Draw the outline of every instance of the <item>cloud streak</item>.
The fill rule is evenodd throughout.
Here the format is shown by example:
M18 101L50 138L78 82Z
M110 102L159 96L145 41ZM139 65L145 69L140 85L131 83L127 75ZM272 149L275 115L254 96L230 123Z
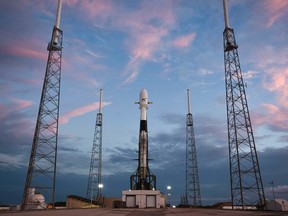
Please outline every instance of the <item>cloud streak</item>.
M269 15L269 19L268 20L267 25L268 29L270 27L280 19L288 13L288 1L286 0L272 0L274 1L268 0L264 0L266 1L263 1L264 8L268 11Z
M173 45L177 48L186 48L190 46L193 41L194 41L196 37L196 33L191 33L189 34L180 36L173 41Z
M30 101L25 100L17 98L11 98L12 102L9 106L2 104L0 104L0 119L2 119L11 113L25 109L31 106L32 106L32 102Z
M84 115L99 108L99 102L94 102L96 103L89 104L75 109L60 116L59 120L59 124L63 124L62 125L67 123L73 118ZM103 107L107 106L111 104L111 102L102 102L102 107Z

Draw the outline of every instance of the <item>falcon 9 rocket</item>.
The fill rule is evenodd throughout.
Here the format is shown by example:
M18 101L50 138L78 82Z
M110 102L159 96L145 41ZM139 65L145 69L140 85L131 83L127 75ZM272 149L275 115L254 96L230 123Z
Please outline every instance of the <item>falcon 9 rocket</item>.
M139 102L135 102L135 103L140 105L140 125L139 138L138 161L138 167L134 173L130 178L130 189L133 190L156 190L156 176L152 174L150 170L149 171L148 160L148 141L147 118L147 114L148 104L151 104L151 102L148 102L148 93L146 89L142 89L140 92L140 97Z

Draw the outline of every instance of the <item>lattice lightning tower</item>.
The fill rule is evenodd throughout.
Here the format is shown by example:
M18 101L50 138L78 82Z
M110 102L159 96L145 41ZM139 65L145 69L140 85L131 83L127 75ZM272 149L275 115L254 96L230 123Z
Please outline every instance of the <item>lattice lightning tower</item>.
M192 115L190 111L190 91L191 90L187 89L188 101L188 112L186 120L186 178L185 197L184 201L186 205L191 205L195 207L200 206L201 206L201 201L200 188L198 171L197 158L194 133L193 119Z
M51 202L54 207L55 189L56 169L57 153L58 131L59 108L60 92L61 65L62 59L62 44L63 32L59 29L62 4L62 0L59 0L56 19L56 23L54 27L50 43L48 45L47 49L49 52L41 98L33 141L29 164L22 201L22 209L28 209L30 204L32 206L31 199L34 192L43 194L46 202Z
M238 54L238 47L236 43L234 32L229 26L227 5L226 4L226 0L223 0L225 25L225 29L223 33L224 43L224 54L225 74L226 96L227 113L228 135L229 152L230 172L231 192L232 204L233 208L240 206L243 210L248 206L256 206L259 208L265 208L265 197L260 170L255 143L253 133L245 90Z
M103 188L102 179L102 89L100 89L100 96L99 113L97 114L95 128L94 137L93 142L91 159L90 168L89 174L87 191L86 198L89 199L96 201L97 204L103 204L102 199L102 186Z

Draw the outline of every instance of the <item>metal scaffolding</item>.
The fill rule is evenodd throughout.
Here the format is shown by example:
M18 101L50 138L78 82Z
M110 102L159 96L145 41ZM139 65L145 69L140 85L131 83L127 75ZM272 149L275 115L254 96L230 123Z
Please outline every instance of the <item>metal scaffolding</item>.
M183 199L184 204L190 206L190 205L194 207L201 206L201 201L200 188L198 171L197 158L195 142L194 130L193 119L192 115L190 111L190 93L189 89L187 89L188 101L188 113L186 119L186 177L185 192L185 196Z
M90 168L88 180L88 184L87 189L86 198L91 200L91 202L94 201L98 204L102 205L103 203L102 188L103 187L102 180L102 89L100 89L100 98L99 113L97 114L95 128L91 157Z
M265 197L260 170L255 143L245 90L245 86L243 80L238 53L238 46L236 43L234 32L229 26L227 8L225 0L223 0L225 24L225 29L223 33L224 43L224 54L225 74L226 96L227 114L228 136L229 151L230 173L231 191L232 205L234 209L246 209L252 206L255 206L262 210L265 206Z
M50 43L48 45L47 49L49 52L46 70L40 103L36 125L33 141L29 164L22 201L22 209L27 209L32 195L31 192L35 190L36 193L40 193L44 196L46 201L51 202L54 207L55 189L56 169L57 153L58 131L59 108L60 94L61 63L62 61L62 43L63 33L59 28L54 27Z

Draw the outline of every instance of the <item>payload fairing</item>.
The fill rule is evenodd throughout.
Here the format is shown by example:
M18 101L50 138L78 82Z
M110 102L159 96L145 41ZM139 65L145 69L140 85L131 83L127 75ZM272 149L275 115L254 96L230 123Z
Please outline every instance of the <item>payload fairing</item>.
M130 178L130 189L133 190L156 190L156 176L152 174L150 170L149 171L148 160L149 162L148 155L148 141L147 118L147 114L148 104L151 104L151 102L148 102L148 93L146 89L142 89L140 93L140 97L139 102L135 102L135 103L140 105L140 124L139 139L138 162L138 167L134 173Z

